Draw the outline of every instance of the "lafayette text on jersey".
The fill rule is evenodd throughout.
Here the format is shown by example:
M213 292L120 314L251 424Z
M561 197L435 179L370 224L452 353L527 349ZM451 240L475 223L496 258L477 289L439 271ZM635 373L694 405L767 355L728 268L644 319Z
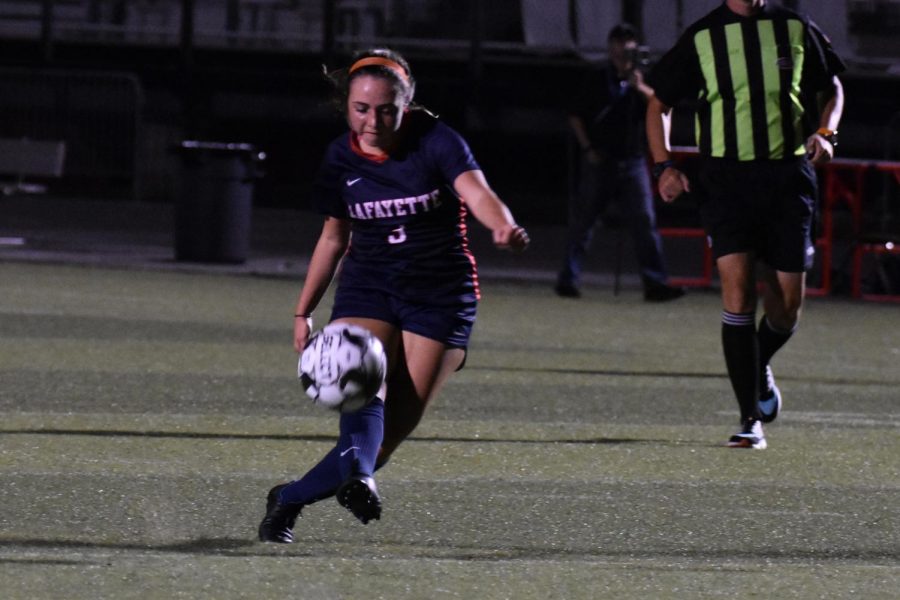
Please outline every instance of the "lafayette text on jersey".
M844 64L834 52L827 37L804 16L769 3L756 15L743 18L723 4L687 29L678 42L659 62L648 79L658 98L669 107L686 97L697 96L697 106L695 130L701 155L742 160L768 159L777 160L803 155L805 138L815 130L816 93L829 87L832 76L844 71Z
M351 221L351 245L341 267L340 284L376 289L413 301L447 304L478 299L479 293L475 262L468 248L465 206L452 188L453 181L463 172L480 169L465 141L453 130L439 121L419 111L410 111L403 122L401 146L387 157L374 158L362 152L353 133L342 135L329 145L314 186L313 205L320 213Z

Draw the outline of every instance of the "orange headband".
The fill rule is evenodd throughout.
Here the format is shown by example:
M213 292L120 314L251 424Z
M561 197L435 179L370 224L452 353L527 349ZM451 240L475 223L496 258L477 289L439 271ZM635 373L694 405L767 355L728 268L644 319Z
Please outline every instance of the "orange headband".
M368 66L382 66L387 68L396 73L405 83L409 84L409 77L404 68L397 62L388 58L377 56L372 56L363 58L355 62L349 69L348 73L350 74L359 69Z

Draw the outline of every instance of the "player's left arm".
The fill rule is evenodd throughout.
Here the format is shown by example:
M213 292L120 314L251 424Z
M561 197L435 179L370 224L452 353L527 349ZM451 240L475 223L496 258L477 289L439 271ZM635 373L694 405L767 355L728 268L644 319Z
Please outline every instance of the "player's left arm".
M517 251L522 251L527 247L530 241L527 233L523 227L517 225L509 209L489 186L484 175L481 170L468 170L457 176L453 183L454 189L463 200L479 222L492 232L493 241L497 247Z
M844 105L843 87L837 76L846 69L846 65L835 51L828 36L812 21L807 21L805 51L801 78L801 87L809 85L818 105L819 117L819 129L808 138L806 144L807 155L813 164L821 164L831 159L834 154L834 144Z
M829 161L834 156L834 145L825 137L830 132L837 132L844 105L844 96L842 84L837 76L832 76L830 87L821 93L822 101L819 124L819 129L808 138L806 148L810 161L814 164L819 164Z

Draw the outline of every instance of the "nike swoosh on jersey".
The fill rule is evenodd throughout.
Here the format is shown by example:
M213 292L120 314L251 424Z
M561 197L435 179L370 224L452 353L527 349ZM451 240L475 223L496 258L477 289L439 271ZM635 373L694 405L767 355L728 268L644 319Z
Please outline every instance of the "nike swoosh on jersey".
M357 178L348 180L345 182L348 187L352 186L358 182L363 178L359 177Z

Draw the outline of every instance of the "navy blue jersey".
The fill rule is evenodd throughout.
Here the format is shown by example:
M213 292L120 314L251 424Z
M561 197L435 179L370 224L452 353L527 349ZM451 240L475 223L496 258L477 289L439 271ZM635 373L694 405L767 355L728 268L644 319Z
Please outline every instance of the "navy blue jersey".
M480 168L462 137L442 122L415 110L407 114L401 129L402 143L390 156L379 160L361 152L353 133L341 135L329 145L314 186L313 205L322 214L351 221L351 243L341 269L339 285L378 289L414 302L449 304L477 299L479 292L475 262L469 250L466 232L466 208L451 186L459 174Z

